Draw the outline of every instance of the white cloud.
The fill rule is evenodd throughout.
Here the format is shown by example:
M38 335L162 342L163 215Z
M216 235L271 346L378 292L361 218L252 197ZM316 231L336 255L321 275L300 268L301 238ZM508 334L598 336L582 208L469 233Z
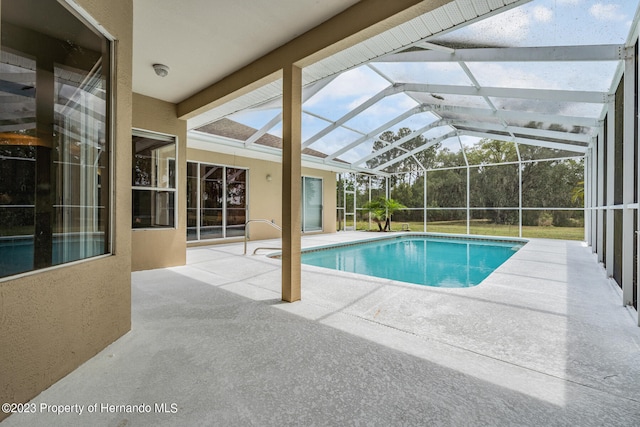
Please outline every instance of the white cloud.
M360 103L369 98L379 91L385 88L389 83L373 73L368 73L359 68L357 68L342 74L313 97L305 103L305 107L310 107L327 101L346 100L352 107L355 102Z
M625 19L625 15L620 12L620 5L608 3L610 4L597 3L589 8L589 13L594 17L600 20L613 21L621 21Z
M574 6L579 4L583 1L581 0L556 0L558 4L563 5L570 5Z
M553 18L553 11L550 9L546 7L542 6L537 6L533 8L533 16L536 21L543 22L550 22Z
M416 106L417 102L404 94L397 94L380 101L368 108L354 119L348 122L347 125L364 132L368 132L376 128L380 125L398 116L408 110Z
M362 104L368 100L371 96L370 94L366 94L359 97L355 99L348 104L348 109L350 110L354 109Z

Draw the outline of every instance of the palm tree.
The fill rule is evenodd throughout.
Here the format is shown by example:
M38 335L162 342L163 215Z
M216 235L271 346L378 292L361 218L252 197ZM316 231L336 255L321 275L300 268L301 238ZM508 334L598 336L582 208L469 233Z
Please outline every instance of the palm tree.
M372 220L375 221L379 228L379 231L383 231L382 223L385 219L386 210L384 204L384 199L382 196L381 198L374 200L368 202L363 205L363 209L369 213Z
M571 200L573 203L580 202L583 206L584 202L584 181L581 181L576 184L576 186L572 189L571 194L572 192Z
M378 226L380 231L391 231L390 223L390 219L393 213L407 207L393 199L386 199L384 196L368 202L362 208L369 213ZM383 230L382 224L383 220L386 223Z

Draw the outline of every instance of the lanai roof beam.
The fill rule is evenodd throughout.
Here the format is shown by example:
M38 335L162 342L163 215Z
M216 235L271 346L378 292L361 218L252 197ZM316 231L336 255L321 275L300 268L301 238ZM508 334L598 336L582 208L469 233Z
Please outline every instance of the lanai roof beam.
M488 117L486 118L496 117L504 119L508 121L513 120L535 121L556 123L563 125L590 127L599 127L601 123L600 118L590 118L586 117L570 116L524 111L503 110L493 111L489 109L437 104L423 104L431 110L429 111L444 113L451 113L471 116L472 117Z
M564 144L556 142L541 140L518 137L513 138L505 135L496 134L489 132L482 132L474 130L469 130L461 129L458 131L460 135L475 136L481 138L487 138L499 140L516 142L520 144L532 145L579 153L585 154L588 147L584 146L568 144Z
M372 169L374 171L380 171L385 168L396 163L416 154L429 148L437 143L456 136L458 131L452 131L446 134L429 140L424 144L414 149L387 162Z
M399 83L403 91L408 92L417 92L473 96L528 99L585 103L594 103L599 104L606 103L609 95L607 92L589 91L561 90L517 88L487 87L481 87L435 84L413 83Z
M524 127L510 126L502 127L496 124L481 122L459 121L452 121L452 126L458 126L461 128L469 128L480 129L490 131L498 131L509 132L513 134L524 135L528 135L534 137L549 138L569 141L587 144L591 141L591 135L589 134L566 132Z
M340 156L341 155L387 130L396 124L412 116L420 113L426 111L424 107L420 106L417 106L387 122L370 132L337 151L328 155L326 160L330 160Z
M357 165L367 161L380 155L394 148L399 148L399 146L410 140L419 136L428 131L437 127L444 126L448 126L448 122L441 120L437 120L413 132L398 140L391 143L385 147L366 156L352 163L353 165Z
M370 62L378 62L551 62L596 61L617 61L625 59L627 53L623 44L609 44L604 45L557 46L539 47L478 48L468 49L457 49L453 51L429 50L419 50L407 52L401 52L377 58Z

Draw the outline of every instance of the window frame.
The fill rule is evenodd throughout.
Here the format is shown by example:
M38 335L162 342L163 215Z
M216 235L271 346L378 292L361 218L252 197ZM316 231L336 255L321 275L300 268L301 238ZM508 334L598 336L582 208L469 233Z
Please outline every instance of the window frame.
M193 160L187 160L187 182L189 178L189 164L196 165L197 174L196 181L196 207L191 206L187 203L186 209L187 217L186 235L185 236L187 243L191 243L226 240L239 238L239 236L227 236L227 212L228 208L227 203L227 192L228 188L227 175L227 168L245 170L245 206L244 208L246 221L249 219L250 193L249 189L250 185L250 168L235 165L231 165L220 163L215 163ZM222 178L224 193L223 203L221 208L222 216L222 222L220 226L222 231L222 236L202 239L201 236L201 222L202 206L201 167L202 165L222 168ZM195 239L189 240L189 236L188 213L190 209L196 209ZM184 190L188 192L187 187Z
M78 21L82 26L100 38L105 45L102 51L102 61L104 77L105 104L104 111L105 116L104 125L104 142L105 148L103 154L106 158L106 167L107 179L97 184L98 192L101 187L107 187L104 202L106 206L103 234L104 238L102 253L83 255L79 258L66 261L57 261L52 255L52 259L44 265L40 266L35 258L33 266L29 269L0 277L0 283L75 265L82 263L89 262L112 256L116 252L114 203L115 199L115 160L116 110L117 98L116 94L117 80L117 68L116 64L117 52L116 38L110 33L94 18L72 0L60 0L56 3L64 9ZM53 231L55 225L52 220L51 240L62 233ZM50 208L55 209L65 205L53 202ZM2 49L2 40L0 40L0 52ZM36 99L36 109L40 108ZM56 85L55 76L52 85Z
M174 146L174 156L167 157L167 162L173 161L174 173L174 187L142 186L138 186L131 184L132 209L131 214L131 225L132 231L137 231L142 230L146 231L153 230L176 230L178 227L179 193L178 189L180 184L178 169L179 162L178 151L178 145L179 141L178 136L134 127L131 133L131 138L136 137L142 137L167 142L172 142ZM133 227L133 195L134 191L148 191L156 194L164 192L173 193L173 226L167 226ZM134 158L132 155L132 167ZM132 145L133 150L133 141L131 141Z

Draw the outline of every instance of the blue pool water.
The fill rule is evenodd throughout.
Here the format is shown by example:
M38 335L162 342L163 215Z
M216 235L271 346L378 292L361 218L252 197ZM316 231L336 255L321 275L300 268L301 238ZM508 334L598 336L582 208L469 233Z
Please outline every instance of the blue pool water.
M412 235L346 245L302 252L302 263L322 267L422 285L441 287L469 287L477 285L518 250L526 241L509 241L470 239L446 238L421 235Z
M90 257L104 254L104 233L81 233L54 234L52 246L52 265L57 265ZM34 238L31 234L25 236L12 236L0 237L0 277L8 276L34 270Z

